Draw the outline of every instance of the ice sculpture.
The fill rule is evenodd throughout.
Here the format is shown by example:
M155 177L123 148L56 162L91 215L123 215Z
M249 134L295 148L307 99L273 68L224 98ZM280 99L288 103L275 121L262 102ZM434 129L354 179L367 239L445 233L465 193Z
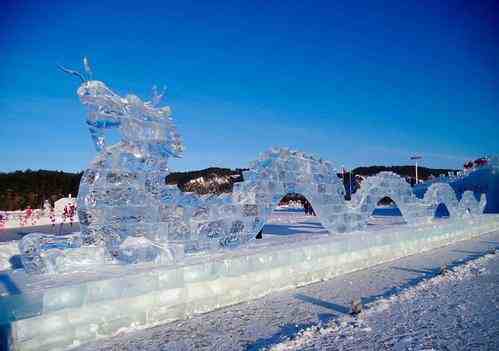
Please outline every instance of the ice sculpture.
M412 192L409 184L403 178L392 172L382 172L375 176L367 177L361 184L360 188L352 197L351 205L360 213L362 213L364 222L367 222L367 218L371 215L380 200L386 197L391 198L397 205L406 221L410 222L411 218L415 217L416 208L411 208L411 204L415 203L416 199Z
M192 193L183 193L175 186L166 186L164 191L169 193L170 201L162 203L162 226L166 232L164 238L171 242L183 244L187 253L197 251L225 247L233 247L254 238L264 225L272 210L288 192L298 192L304 194L310 200L321 220L326 225L331 224L334 232L334 224L330 217L322 217L322 215L339 208L344 208L344 189L333 168L329 162L309 156L303 153L284 149L272 149L263 154L250 165L250 170L243 173L244 181L234 184L233 194L199 196Z
M390 172L382 172L375 176L368 177L362 183L360 189L356 192L352 198L352 206L356 207L358 211L364 214L364 219L372 213L376 205L382 198L387 197L393 200L401 212L406 222L414 224L425 222L434 218L436 209L440 204L444 204L448 210L451 218L482 214L486 201L485 194L482 194L480 202L476 200L472 192L466 191L459 202L454 191L450 185L446 183L434 183L426 191L422 200L419 199L413 194L409 185L405 179L394 173Z
M161 245L160 207L165 178L168 173L167 161L169 157L178 157L182 152L182 144L170 117L170 107L156 107L162 96L155 90L151 102L145 102L135 95L120 97L99 81L85 81L78 90L79 99L88 109L87 124L98 155L84 174L81 181L78 198L78 211L83 241L87 245L105 245L112 256L119 260L127 262L149 261L162 262L171 260L172 256L171 250ZM120 141L112 145L106 144L106 130L115 128L120 136ZM135 241L130 237L142 238Z
M391 172L384 172L363 181L359 190L350 201L344 201L345 189L331 163L300 152L287 149L272 149L260 155L243 174L244 182L234 184L233 194L199 196L193 193L183 193L178 187L164 184L168 171L168 158L182 155L183 145L172 121L170 107L157 107L163 95L154 89L151 101L143 101L135 95L119 96L102 82L88 79L90 74L89 62L85 60L86 76L74 71L62 68L67 72L80 77L83 82L77 92L81 102L88 109L87 124L98 155L82 176L77 202L82 237L57 237L33 234L26 237L20 243L22 259L27 271L37 273L68 271L79 264L100 264L104 262L172 264L182 259L184 254L237 246L255 237L265 224L272 210L287 193L301 193L310 201L321 222L330 233L350 232L363 229L379 200L386 196L395 201L408 224L432 219L440 202L446 205L452 217L477 215L482 212L485 205L485 196L478 202L470 193L465 193L459 202L450 185L437 183L430 187L422 200L415 197L405 179ZM110 145L106 137L112 129L119 135L119 142Z
M81 237L77 235L58 236L39 233L30 233L21 240L19 247L21 257L21 261L25 269L29 273L56 273L58 264L57 260L66 256L67 252L65 249L81 247Z

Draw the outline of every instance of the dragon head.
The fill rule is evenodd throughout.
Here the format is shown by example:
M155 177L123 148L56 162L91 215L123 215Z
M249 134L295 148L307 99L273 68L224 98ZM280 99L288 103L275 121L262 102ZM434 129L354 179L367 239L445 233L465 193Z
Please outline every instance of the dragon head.
M159 159L165 159L171 156L180 157L183 151L182 141L171 118L171 111L168 106L162 107L157 106L164 94L153 87L153 95L151 101L142 101L137 95L129 95L122 97L109 88L105 83L95 80L91 80L91 73L88 60L84 58L85 75L73 70L59 66L64 72L79 77L82 83L77 92L81 102L89 111L87 118L87 123L96 148L99 152L109 147L106 143L105 131L112 128L118 128L121 143L134 149L137 157Z

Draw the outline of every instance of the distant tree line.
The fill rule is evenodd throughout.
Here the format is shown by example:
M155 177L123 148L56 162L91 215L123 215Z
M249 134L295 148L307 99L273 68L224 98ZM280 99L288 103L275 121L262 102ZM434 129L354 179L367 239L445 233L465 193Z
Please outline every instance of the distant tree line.
M49 200L52 204L57 200L70 194L75 197L77 196L79 184L82 173L71 173L59 171L40 170L34 171L29 169L25 171L18 171L7 173L0 173L0 210L5 210L9 211L23 209L29 206L33 208L41 208L45 200Z
M243 176L242 172L248 169L234 169L211 167L203 170L180 172L171 172L166 178L166 183L171 185L176 184L183 192L194 192L201 194L213 193L215 194L228 193L232 192L233 184L237 182L243 181Z
M350 189L353 195L360 186L361 186L362 178L357 176L363 176L363 177L376 175L381 172L387 171L395 173L404 178L413 186L415 183L415 166L409 165L407 166L380 166L358 167L352 170L351 172L339 173L338 176L343 179L343 183L346 191L345 199L350 200L351 196ZM450 172L457 172L453 169L443 169L422 167L418 167L418 178L421 180L426 180L432 176L437 177L440 175L446 175Z
M415 167L411 165L412 166L380 166L358 167L352 170L352 173L356 175L371 176L383 171L390 171L395 173L403 177L415 177ZM418 169L418 173L419 179L425 180L431 176L437 177L442 174L446 175L450 172L457 172L453 169L444 169L421 167L421 165Z
M71 194L76 197L78 193L79 183L83 172L71 173L59 171L40 170L36 171L28 170L6 173L0 173L0 210L15 210L24 209L28 206L39 209L43 204L44 200L48 200L52 203L61 198ZM167 184L177 184L182 191L195 192L199 194L215 193L216 194L232 192L234 183L243 181L243 169L235 169L212 167L201 170L170 173L165 180ZM382 171L391 171L405 177L414 177L414 166L371 166L354 168L352 175L372 176ZM456 170L444 169L434 169L423 167L418 167L419 179L427 179L430 175L436 176ZM346 188L348 188L349 174L343 179ZM352 190L359 186L352 177Z

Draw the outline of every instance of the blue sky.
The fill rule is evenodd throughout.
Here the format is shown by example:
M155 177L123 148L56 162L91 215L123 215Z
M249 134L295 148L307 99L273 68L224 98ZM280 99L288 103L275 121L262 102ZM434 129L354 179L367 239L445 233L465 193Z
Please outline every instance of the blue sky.
M493 1L462 1L316 2L252 1L239 2L183 1L140 2L134 1L3 1L0 5L0 171L31 168L83 170L95 155L85 124L85 112L75 94L79 82L55 69L57 62L80 70L82 56L89 56L95 76L123 95L132 92L144 98L149 97L151 85L167 85L165 104L172 106L173 116L186 145L185 158L171 161L172 170L198 169L210 166L242 167L270 146L288 146L329 159L338 167L377 164L408 164L412 153L423 154L425 166L460 167L466 158L499 153L499 10Z

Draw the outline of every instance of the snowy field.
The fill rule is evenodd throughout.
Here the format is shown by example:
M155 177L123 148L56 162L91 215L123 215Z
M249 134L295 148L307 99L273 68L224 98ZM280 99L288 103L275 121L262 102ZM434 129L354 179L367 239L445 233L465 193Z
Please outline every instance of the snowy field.
M190 319L141 330L125 330L117 336L81 346L78 351L101 350L279 350L433 350L499 350L499 255L486 254L492 248L499 247L499 232L494 232L473 240L459 242L449 246L340 276L330 280L300 288L271 294L263 298L195 316ZM327 234L314 217L308 217L298 210L277 210L264 230L262 242L271 243L285 237L320 236ZM367 305L365 311L356 318L349 315L351 300L359 298ZM442 266L448 264L451 270L444 276L437 274ZM385 223L374 228L390 225Z
M8 212L3 212L9 218L0 229L20 229L29 230L33 227L37 227L52 226L52 220L48 215L34 216L34 215L28 219L23 224L23 217L25 217L25 211L12 211ZM70 218L65 219L62 215L58 215L53 218L54 223L58 228L61 223L70 225ZM72 222L74 223L78 223L78 218L74 218ZM37 209L36 211L42 211Z
M50 224L45 224L32 226L5 228L0 228L0 243L8 242L15 240L20 240L24 235L35 232L38 233L52 234L57 235L61 234L62 235L71 233L79 231L79 222L72 223L59 223L54 226Z
M396 350L499 350L499 344L499 255L488 254L471 260L466 263L456 266L445 275L436 275L435 270L421 270L422 278L415 278L415 286L406 285L406 289L367 304L365 312L356 317L345 315L329 322L315 325L300 331L295 336L287 336L284 341L278 343L269 349L274 350L334 350L338 349L352 350L385 349ZM479 256L483 253L471 253Z
M31 232L50 234L63 235L73 233L79 231L79 223L73 223L71 226L68 222L62 225L59 224L55 227L48 225L35 226L20 228L4 228L0 229L0 271L15 269L21 268L18 245L20 239L25 235Z

